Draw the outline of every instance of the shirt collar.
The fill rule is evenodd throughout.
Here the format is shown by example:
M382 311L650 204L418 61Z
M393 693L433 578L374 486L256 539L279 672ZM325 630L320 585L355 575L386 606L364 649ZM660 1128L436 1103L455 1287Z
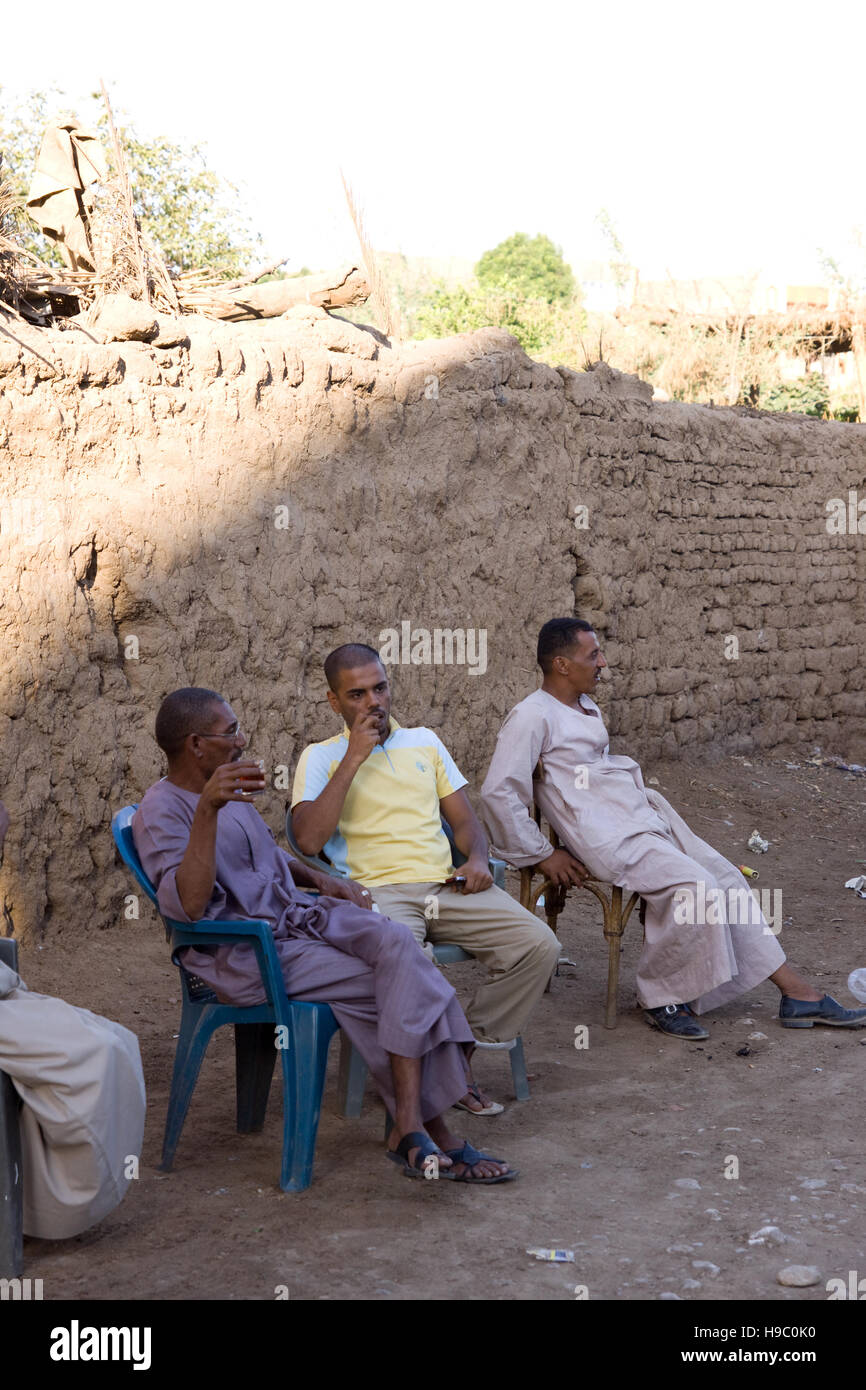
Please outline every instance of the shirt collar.
M394 732L402 727L394 718L393 716L389 716L389 731L385 741L387 743ZM344 723L342 733L342 737L348 741L350 734L349 726ZM380 744L379 747L384 746Z

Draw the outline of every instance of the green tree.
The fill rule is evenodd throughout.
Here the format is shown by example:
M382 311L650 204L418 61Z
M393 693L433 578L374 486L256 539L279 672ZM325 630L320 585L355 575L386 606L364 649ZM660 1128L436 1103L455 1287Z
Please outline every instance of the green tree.
M236 187L209 168L201 146L184 147L161 137L148 141L140 138L131 126L119 126L118 132L129 165L137 216L158 246L170 270L175 273L194 268L206 268L231 277L243 273L258 252L262 242L241 210L241 195Z
M48 241L22 208L28 193L31 176L44 131L50 120L49 106L55 104L56 90L33 92L12 102L0 86L0 178L10 186L15 199L20 206L14 215L14 230L17 238L25 248L51 264L62 265L62 260L52 243Z
M574 277L561 252L548 237L540 234L531 239L524 233L516 233L491 250L484 253L475 268L476 279L483 290L528 299L538 299L550 303L572 300L576 289Z
M474 287L463 285L451 289L439 284L418 306L415 316L415 329L419 337L447 337L489 326L498 326L498 305L491 304L491 297Z
M584 316L578 303L548 303L541 299L529 299L516 294L490 293L481 288L463 285L453 289L438 287L417 309L413 318L415 337L444 337L492 326L504 329L513 335L528 354L534 356L555 356L557 361L563 361L569 350L568 344L576 342L584 326Z
M241 209L241 195L236 187L209 168L202 147L176 144L164 137L143 139L122 112L114 115L130 171L137 215L174 273L199 266L231 277L241 274L259 251L261 241ZM54 119L63 94L54 89L14 99L0 90L0 150L3 171L21 202L25 201L45 127ZM102 98L95 94L75 107L83 125L94 126L101 132L110 162L113 157ZM22 243L44 259L60 260L26 213L18 217Z
M822 373L810 373L806 376L796 380L779 383L765 393L761 392L758 403L760 408L772 411L791 412L826 418L830 415L829 389Z

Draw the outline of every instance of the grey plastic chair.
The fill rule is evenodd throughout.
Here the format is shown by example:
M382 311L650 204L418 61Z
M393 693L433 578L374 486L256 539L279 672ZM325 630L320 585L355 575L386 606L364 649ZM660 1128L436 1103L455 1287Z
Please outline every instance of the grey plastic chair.
M361 1113L367 1075L366 1063L343 1033L341 1036L338 1087L341 1113L347 1118L358 1118ZM519 1101L529 1100L530 1094L522 1037L518 1037L502 1044L477 1044L480 1049L486 1051L509 1051L515 1098ZM344 877L324 855L311 856L303 853L293 836L291 804L287 804L285 825L287 841L293 856L310 867L337 877ZM456 943L439 943L433 947L433 958L439 966L458 963L475 958ZM505 889L505 861L491 858L489 865L496 886ZM466 860L456 847L449 824L443 818L442 826L451 844L455 867Z
M19 1097L9 1077L0 1071L0 1278L11 1279L20 1277L23 1261L22 1171L19 1122ZM10 938L0 938L0 961L17 972L17 942Z

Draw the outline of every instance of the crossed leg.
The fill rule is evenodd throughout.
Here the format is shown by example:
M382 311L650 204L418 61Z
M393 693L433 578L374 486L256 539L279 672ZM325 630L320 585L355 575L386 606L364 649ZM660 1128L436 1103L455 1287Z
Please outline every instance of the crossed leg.
M466 1085L465 1047L473 1038L452 987L419 948L408 926L344 901L322 900L327 912L317 927L322 935L279 939L276 945L287 990L292 997L329 1003L340 1025L366 1061L378 1089L395 1122L387 1146L393 1151L408 1133L426 1133L442 1152L437 1160L442 1171L455 1167L455 1176L471 1175L466 1181L502 1175L509 1165L485 1159L473 1166L447 1158L446 1150L461 1151L465 1143L447 1127L441 1112L458 1100ZM414 1146L406 1156L411 1166L418 1153Z

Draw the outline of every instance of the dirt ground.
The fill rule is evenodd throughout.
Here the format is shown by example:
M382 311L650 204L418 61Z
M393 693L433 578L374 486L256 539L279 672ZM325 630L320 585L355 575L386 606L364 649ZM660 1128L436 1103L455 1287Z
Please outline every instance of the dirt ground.
M282 1286L292 1300L572 1300L583 1285L590 1299L654 1300L666 1293L694 1301L725 1299L824 1301L826 1279L866 1269L866 1165L861 1080L866 1060L866 1031L782 1030L776 1019L778 994L770 983L709 1016L710 1042L688 1045L650 1030L636 1006L634 977L641 936L636 919L625 933L618 1028L602 1027L607 962L599 904L587 893L573 893L559 924L566 964L524 1031L533 1098L514 1103L507 1059L492 1053L478 1061L479 1077L508 1108L494 1120L452 1113L457 1129L522 1169L518 1182L490 1188L407 1180L382 1156L383 1107L369 1087L361 1120L347 1121L335 1115L337 1046L333 1046L311 1188L299 1195L279 1192L280 1104L275 1086L264 1132L248 1137L234 1133L233 1043L226 1028L212 1040L171 1175L157 1172L179 1007L179 985L158 922L150 915L125 929L88 935L77 922L22 953L21 972L30 986L116 1018L139 1035L148 1090L148 1117L140 1176L117 1211L86 1235L67 1242L25 1241L25 1275L44 1280L44 1299L273 1300ZM866 903L842 885L865 868L866 777L806 763L808 749L712 762L644 765L695 830L733 860L760 869L759 887L783 889L783 945L790 960L848 1006L847 973L866 964ZM789 1264L817 1265L822 1282L808 1289L781 1288L775 1274ZM524 1252L531 1246L572 1248L575 1264L541 1264ZM468 998L480 968L466 964L448 972L463 999ZM780 1227L785 1244L749 1244L750 1235L768 1223ZM769 854L752 856L744 845L754 827L772 842ZM589 1025L589 1048L575 1050L575 1026Z

